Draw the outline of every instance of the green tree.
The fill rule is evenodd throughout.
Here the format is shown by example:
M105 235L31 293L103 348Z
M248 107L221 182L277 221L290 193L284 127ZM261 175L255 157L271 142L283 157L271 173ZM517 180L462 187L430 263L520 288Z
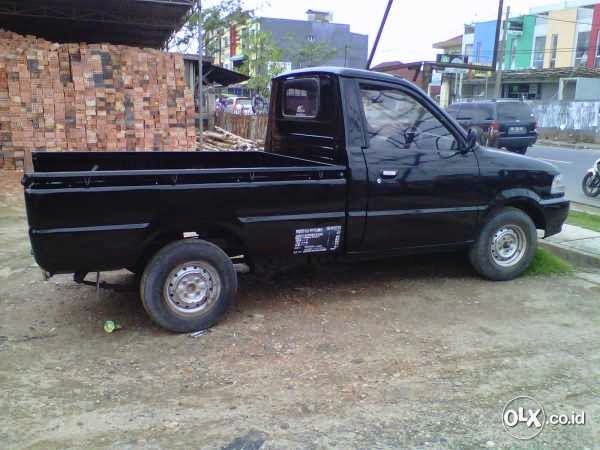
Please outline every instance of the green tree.
M283 52L281 48L277 46L270 32L260 30L260 25L256 20L248 25L248 31L245 35L242 41L243 50L246 58L240 70L251 77L247 84L248 88L260 95L265 96L269 94L271 79L284 71L286 67L281 63Z
M337 49L322 41L308 41L301 38L293 33L288 33L286 36L288 51L288 53L294 67L300 68L317 66L337 55Z
M195 47L197 43L198 21L202 24L204 35L204 54L212 55L218 52L220 42L224 32L232 24L244 24L252 20L254 16L254 11L243 7L242 0L221 0L218 4L205 8L200 12L194 7L190 15L180 31L172 36L168 46L183 52L189 52L191 47Z

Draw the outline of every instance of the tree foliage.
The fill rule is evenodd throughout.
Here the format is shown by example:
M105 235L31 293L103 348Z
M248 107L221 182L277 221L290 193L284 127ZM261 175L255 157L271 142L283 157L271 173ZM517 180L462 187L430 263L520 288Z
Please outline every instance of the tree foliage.
M241 71L247 74L251 77L247 84L251 90L260 95L266 96L269 92L271 79L283 72L285 68L281 62L283 54L282 50L275 42L271 33L266 31L262 31L257 21L255 21L249 26L249 30L242 42L243 49L246 59L242 67Z
M254 18L254 11L243 7L242 0L221 0L218 4L205 8L199 13L195 7L180 31L172 37L169 47L174 47L183 52L188 52L191 47L196 46L198 38L198 23L201 22L204 34L204 42L205 54L213 54L218 51L219 41L221 39L223 30L226 30L232 23L241 24L249 22Z
M288 33L286 37L289 56L294 67L302 68L307 67L314 67L319 65L335 56L337 53L337 49L322 41L307 41L299 37L293 33Z
M217 4L207 8L202 8L200 14L194 9L180 32L173 36L170 45L179 51L186 52L197 45L198 20L200 20L203 28L204 36L204 55L217 55L221 51L220 44L223 36L231 26L235 25L246 30L241 37L241 45L246 59L239 70L252 77L247 84L250 89L261 95L267 95L270 87L270 79L282 72L284 68L281 62L283 52L276 44L271 33L260 30L259 22L255 17L254 11L243 7L242 0L222 0Z

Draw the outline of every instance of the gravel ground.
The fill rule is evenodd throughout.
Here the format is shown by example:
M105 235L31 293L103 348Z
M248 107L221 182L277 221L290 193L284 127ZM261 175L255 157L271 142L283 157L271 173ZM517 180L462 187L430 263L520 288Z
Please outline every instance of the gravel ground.
M237 304L209 334L197 338L165 332L150 322L139 301L134 277L125 272L108 274L106 280L130 286L128 292L103 292L99 299L92 288L76 285L65 275L43 282L29 252L21 194L2 177L0 200L0 444L1 448L64 449L98 448L121 449L246 449L533 448L600 448L600 312L600 273L586 273L557 277L527 277L505 283L486 282L473 274L464 255L427 256L300 270L270 282L244 276ZM548 414L585 410L587 424L576 426L547 426L537 439L521 443L505 433L500 420L503 404L521 393L541 400ZM116 320L123 328L108 335L101 326L106 319Z

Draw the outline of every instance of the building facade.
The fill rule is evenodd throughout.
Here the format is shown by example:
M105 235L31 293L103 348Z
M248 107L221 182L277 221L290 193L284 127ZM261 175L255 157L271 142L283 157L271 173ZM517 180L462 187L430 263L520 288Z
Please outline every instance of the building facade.
M286 69L290 69L320 65L330 65L357 68L362 68L366 67L368 48L368 36L351 32L349 24L332 23L332 14L328 12L307 10L307 20L297 20L263 17L244 25L231 25L228 29L219 31L218 36L208 37L218 41L218 45L211 45L208 49L215 62L230 70L235 70L244 63L248 56L247 43L253 33L260 31L269 33L275 45L282 50L282 61L272 61Z
M504 55L503 68L507 70L515 70L529 67L533 64L532 51L534 44L536 17L532 15L527 15L511 19L507 23L506 49Z
M502 67L505 70L548 69L574 67L600 68L600 2L591 0L567 0L562 3L532 8L529 14L510 18L506 24L506 41ZM485 21L467 25L463 37L463 54L469 57L469 62L476 64L491 64L493 55L496 21Z

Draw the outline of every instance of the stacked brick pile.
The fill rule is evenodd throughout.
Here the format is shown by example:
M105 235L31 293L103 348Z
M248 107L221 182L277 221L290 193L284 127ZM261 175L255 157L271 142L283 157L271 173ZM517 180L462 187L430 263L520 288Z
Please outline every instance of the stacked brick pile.
M0 168L20 168L28 160L31 151L60 150L84 151L109 150L194 150L196 145L195 117L193 96L184 79L184 63L181 55L161 52L157 50L102 44L56 44L30 36L23 36L0 30Z

